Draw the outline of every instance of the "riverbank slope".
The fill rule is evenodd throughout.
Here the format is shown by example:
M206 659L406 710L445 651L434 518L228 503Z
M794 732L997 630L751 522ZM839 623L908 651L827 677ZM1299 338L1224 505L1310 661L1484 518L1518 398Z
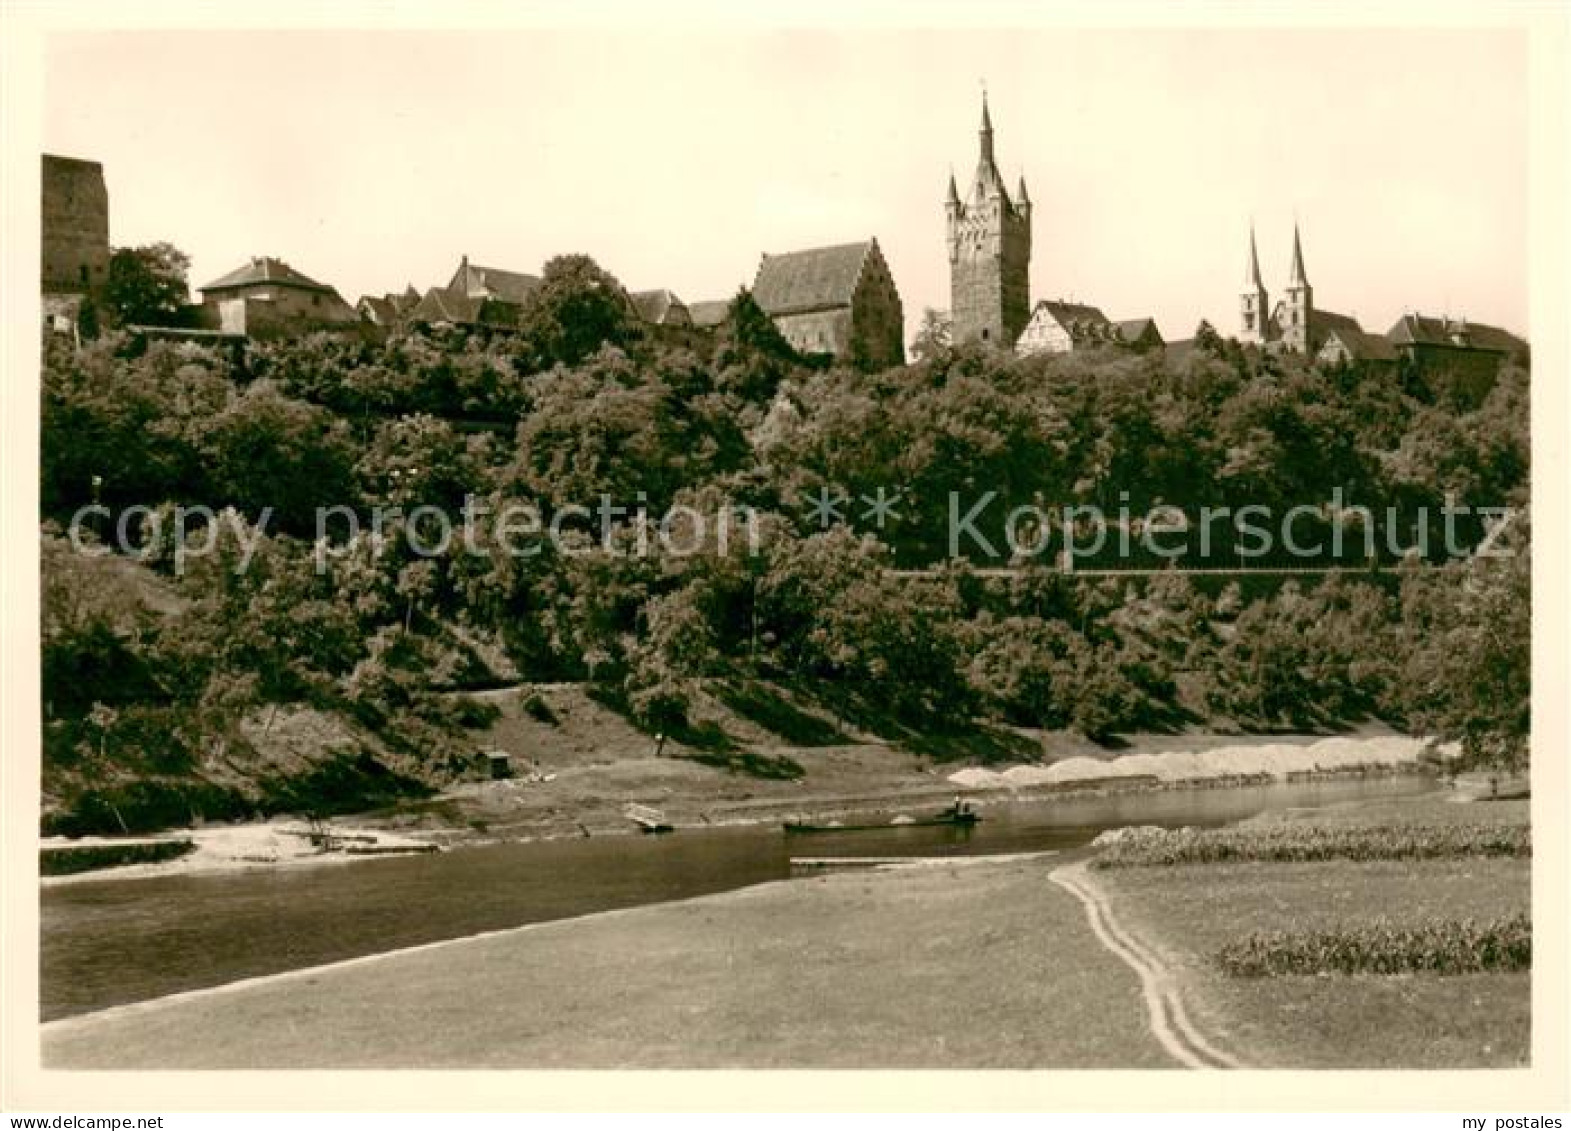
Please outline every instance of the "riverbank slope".
M1044 879L1053 857L999 862L950 861L900 870L831 875L771 884L704 898L521 928L69 1019L43 1028L44 1065L70 1069L293 1068L1163 1068L1173 1063L1146 1031L1138 984L1113 956L1097 948L1073 902Z
M1179 1063L1155 1035L1140 978L1095 932L1081 903L1050 878L1069 858L1046 854L1023 858L944 860L765 884L729 893L500 931L174 996L54 1022L42 1029L45 1064L57 1068L1162 1068ZM1213 950L1261 924L1333 923L1378 911L1414 920L1431 913L1489 915L1525 900L1529 861L1462 859L1423 864L1334 860L1311 864L1244 863L1092 873L1121 925L1179 993L1205 1041L1246 1067L1495 1067L1524 1064L1530 1027L1527 973L1236 979L1214 969ZM1269 820L1378 825L1525 821L1521 802L1459 804L1434 796L1274 816Z

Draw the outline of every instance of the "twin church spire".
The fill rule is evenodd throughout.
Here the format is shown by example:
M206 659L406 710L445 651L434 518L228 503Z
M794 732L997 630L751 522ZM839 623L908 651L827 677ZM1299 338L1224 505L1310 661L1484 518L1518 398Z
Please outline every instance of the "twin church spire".
M1314 312L1312 289L1305 269L1299 228L1295 221L1291 262L1283 299L1274 310L1269 307L1268 295L1261 276L1254 229L1251 224L1245 279L1240 301L1240 342L1262 345L1275 342L1290 350L1307 352Z

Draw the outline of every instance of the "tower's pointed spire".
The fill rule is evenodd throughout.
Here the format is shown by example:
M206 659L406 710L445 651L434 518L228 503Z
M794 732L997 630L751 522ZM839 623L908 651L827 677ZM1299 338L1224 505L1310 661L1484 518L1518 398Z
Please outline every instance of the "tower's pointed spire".
M982 117L980 135L980 157L984 165L992 166L994 159L993 129L990 117L985 87L983 93Z
M959 204L960 201L954 176L953 169L951 169L949 175L946 200L946 204Z
M1250 224L1249 251L1245 283L1246 290L1253 292L1263 290L1253 223Z
M1030 204L1030 199L1027 189L1026 181L1022 172L1019 178L1016 201L1019 204Z
M1295 221L1293 252L1288 283L1289 287L1300 286L1307 286L1307 279L1304 267L1300 240L1299 227Z

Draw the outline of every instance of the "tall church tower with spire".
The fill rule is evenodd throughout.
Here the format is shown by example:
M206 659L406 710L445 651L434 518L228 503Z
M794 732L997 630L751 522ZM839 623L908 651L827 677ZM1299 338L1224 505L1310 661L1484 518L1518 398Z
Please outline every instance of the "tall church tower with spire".
M1265 344L1270 338L1270 311L1267 292L1261 278L1253 226L1251 224L1245 280L1240 302L1240 327L1238 338L1241 343Z
M1288 281L1284 291L1284 299L1278 308L1279 327L1284 348L1295 352L1307 354L1314 311L1312 286L1308 282L1304 266L1298 227L1295 223L1292 259Z
M995 161L993 131L985 93L983 99L979 160L968 195L962 200L951 172L945 206L951 279L952 340L956 343L976 342L1011 350L1030 317L1029 271L1031 248L1031 205L1023 174L1014 200L1007 192Z

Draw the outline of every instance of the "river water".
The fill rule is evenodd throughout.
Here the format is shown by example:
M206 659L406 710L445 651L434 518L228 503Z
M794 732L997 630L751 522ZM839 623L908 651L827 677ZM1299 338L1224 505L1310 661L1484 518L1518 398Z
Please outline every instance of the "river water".
M897 856L1007 853L1081 848L1103 829L1132 824L1215 826L1266 811L1426 792L1436 787L1427 776L1342 779L1254 787L1163 791L986 803L983 823L971 830L936 827L786 836L777 824L681 831L673 835L608 837L462 847L434 855L377 858L303 868L84 882L46 887L41 898L41 1013L47 1020L202 987L490 930L723 891L790 877L792 856Z

